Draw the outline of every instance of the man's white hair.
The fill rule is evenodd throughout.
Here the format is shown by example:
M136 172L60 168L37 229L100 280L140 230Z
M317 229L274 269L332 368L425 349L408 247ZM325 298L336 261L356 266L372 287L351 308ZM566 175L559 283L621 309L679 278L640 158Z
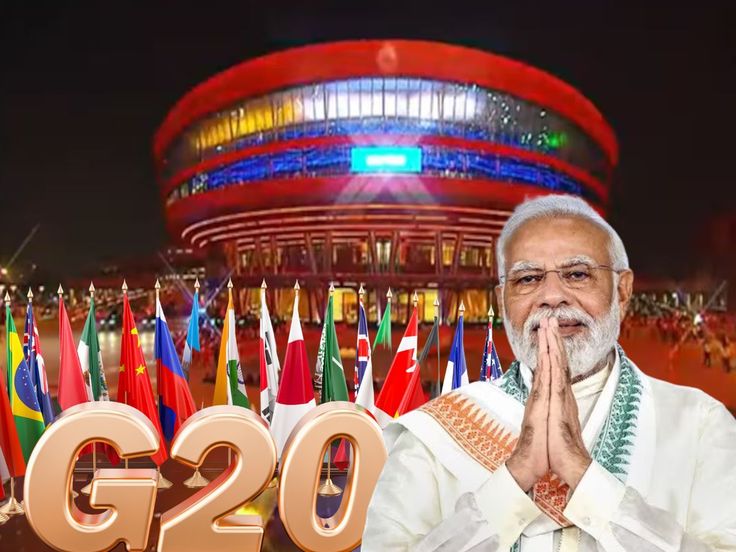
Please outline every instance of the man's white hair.
M628 256L620 236L591 206L579 197L568 195L547 195L526 201L518 205L504 226L497 242L496 252L498 276L503 278L506 269L505 256L505 248L508 241L523 224L535 219L545 218L578 217L589 221L603 229L609 235L609 252L613 269L622 270L629 268Z

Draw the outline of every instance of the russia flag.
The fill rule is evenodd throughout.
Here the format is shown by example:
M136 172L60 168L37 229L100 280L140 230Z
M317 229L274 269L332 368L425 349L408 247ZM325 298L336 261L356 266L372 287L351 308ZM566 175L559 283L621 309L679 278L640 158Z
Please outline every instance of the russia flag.
M164 436L168 440L172 439L185 420L196 411L193 398L179 361L160 301L157 297L156 312L155 339L154 345L157 368L157 382L159 398L159 415Z

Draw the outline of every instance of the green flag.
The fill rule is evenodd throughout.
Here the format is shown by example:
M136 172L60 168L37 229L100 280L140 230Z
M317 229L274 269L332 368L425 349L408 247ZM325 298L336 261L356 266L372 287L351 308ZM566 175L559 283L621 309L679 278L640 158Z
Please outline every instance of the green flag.
M390 351L392 350L391 333L391 303L389 299L387 303L386 309L383 313L372 349L375 350L378 345L384 345Z
M96 327L96 320L94 299L92 298L90 302L90 307L83 331L78 346L78 354L83 373L89 373L93 398L96 401L109 401L109 395L102 361L102 357Z
M318 355L322 362L322 383L320 404L331 401L349 401L348 392L335 329L333 313L333 297L330 295L325 315L325 320L323 328L323 338L320 343L320 351Z
M32 451L45 429L45 425L41 410L28 367L24 357L23 349L17 332L9 305L6 305L6 343L8 380L13 383L9 394L10 404L24 458L27 464Z

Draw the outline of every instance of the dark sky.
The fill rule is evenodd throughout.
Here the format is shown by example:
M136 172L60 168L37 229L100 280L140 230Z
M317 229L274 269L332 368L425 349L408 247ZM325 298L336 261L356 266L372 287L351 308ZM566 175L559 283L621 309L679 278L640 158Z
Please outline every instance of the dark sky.
M385 2L210 2L35 2L5 0L0 8L0 210L0 263L4 263L35 224L42 224L22 257L57 275L74 274L102 259L149 255L167 243L150 153L152 135L170 107L190 88L215 73L252 56L306 43L351 38L422 38L473 46L531 63L573 84L596 104L616 130L622 158L615 179L610 217L627 245L634 268L648 274L678 276L692 269L697 258L692 242L699 226L716 213L736 209L734 168L736 164L736 29L733 2L660 2L584 1L576 2L463 2L459 1Z

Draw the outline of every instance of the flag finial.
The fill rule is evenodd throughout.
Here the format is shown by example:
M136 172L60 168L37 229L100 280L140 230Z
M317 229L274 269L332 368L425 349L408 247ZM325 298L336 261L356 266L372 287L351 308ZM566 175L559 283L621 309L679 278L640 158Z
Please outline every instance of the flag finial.
M229 278L227 286L228 289L231 290L233 289L233 285L232 280L233 279Z
M298 280L296 280L294 288L296 290L297 294L300 289L299 283Z
M31 302L33 298L33 294L32 289L30 286L27 295L28 301Z
M154 287L154 289L158 291L159 290L161 289L161 286L158 278L157 277Z
M464 314L465 310L464 302L461 299L460 304L459 309L458 309L461 316Z
M492 305L493 304L489 305L488 317L491 319L494 317L494 311Z
M93 296L95 292L95 288L93 282L90 282L90 285L88 289L91 296Z
M57 294L62 295L63 293L63 289L61 284L60 284L57 291Z
M387 292L386 295L388 301L390 302L392 298L393 295L390 287L389 287Z
M195 278L194 288L198 291L200 288L200 284L198 278Z
M359 296L361 296L365 295L365 290L362 283L361 282L359 289L358 294L359 292Z
M418 295L416 291L415 291L412 297L413 306L416 307L418 304Z
M329 291L330 295L334 295L335 289L334 285L331 281L329 288Z
M435 297L433 304L435 307L439 307L440 306L440 302L438 297Z
M265 278L263 278L261 286L261 289L265 290L266 288L267 290L267 286Z
M127 294L128 288L126 280L124 279L122 286L122 290L124 294Z
M10 296L8 292L6 291L4 298L4 303L5 301L6 306L10 304Z

